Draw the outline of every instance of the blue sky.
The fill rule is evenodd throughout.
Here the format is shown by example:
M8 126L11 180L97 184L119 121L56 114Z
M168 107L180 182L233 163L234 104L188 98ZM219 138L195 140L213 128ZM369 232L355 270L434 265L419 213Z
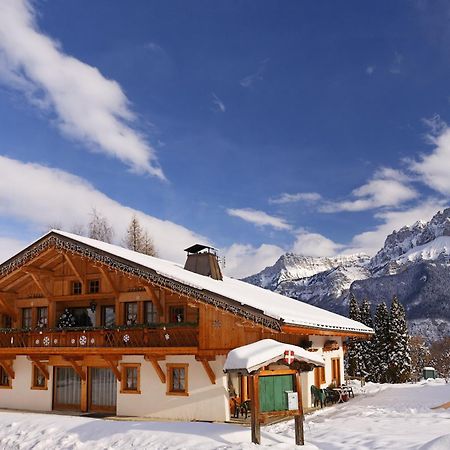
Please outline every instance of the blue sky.
M128 3L107 0L49 1L4 0L0 6L0 256L4 258L56 224L68 230L85 226L94 207L114 224L118 243L131 216L135 212L152 234L161 256L183 262L183 247L200 240L215 245L226 256L228 273L235 276L248 275L272 263L287 250L318 257L360 251L375 253L392 230L428 217L448 204L450 189L450 132L447 127L450 92L448 85L450 72L448 18L450 10L446 2L411 1L377 2L229 1L135 1Z

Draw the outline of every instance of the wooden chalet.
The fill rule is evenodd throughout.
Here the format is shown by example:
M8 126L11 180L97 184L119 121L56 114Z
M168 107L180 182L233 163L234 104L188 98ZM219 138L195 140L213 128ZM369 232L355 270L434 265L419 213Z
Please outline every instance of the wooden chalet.
M302 375L303 400L306 406L310 405L309 385L343 381L342 340L349 336L365 338L373 334L370 328L346 318L222 275L213 249L197 245L189 248L185 267L106 243L64 232L53 230L0 266L0 407L40 411L71 410L82 412L108 411L113 414L173 419L225 421L230 418L229 396L234 395L244 400L249 396L245 376L231 377L222 371L227 353L234 348L266 338L306 347L323 355L326 367Z

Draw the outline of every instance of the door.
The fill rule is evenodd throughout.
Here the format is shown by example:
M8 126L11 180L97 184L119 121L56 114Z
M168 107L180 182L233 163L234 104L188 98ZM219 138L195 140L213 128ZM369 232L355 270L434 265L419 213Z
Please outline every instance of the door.
M54 409L58 410L62 409L67 410L81 410L81 380L79 376L72 367L55 367L54 370Z
M90 377L89 378L89 411L110 412L115 412L116 410L117 385L116 377L111 369L107 368L96 368L94 367L89 370Z
M278 411L288 410L287 396L285 391L294 391L294 379L292 375L278 375L276 376L263 376L259 377L259 385L260 407L261 412Z
M341 377L340 362L340 358L333 358L331 359L332 371L332 381L336 386L340 386L341 384Z

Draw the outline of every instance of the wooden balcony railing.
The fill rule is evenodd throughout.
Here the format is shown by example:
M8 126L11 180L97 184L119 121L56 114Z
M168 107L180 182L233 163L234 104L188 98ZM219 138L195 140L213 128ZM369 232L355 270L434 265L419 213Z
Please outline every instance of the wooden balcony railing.
M21 330L0 330L0 348L57 348L61 347L78 348L86 348L155 347L198 347L198 326L184 324L175 326L171 325L166 327L162 326L157 328L145 327L137 327L105 329L92 328L74 329L63 329Z

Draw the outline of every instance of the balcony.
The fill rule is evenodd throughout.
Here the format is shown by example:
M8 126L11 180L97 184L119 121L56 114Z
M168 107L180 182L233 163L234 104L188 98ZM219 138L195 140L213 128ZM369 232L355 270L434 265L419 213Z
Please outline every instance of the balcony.
M80 350L84 349L107 348L111 349L152 348L191 347L198 347L198 324L160 324L156 327L128 327L102 328L86 327L82 329L78 328L31 330L0 330L0 349L28 349L41 350L45 353L47 349L68 348Z

